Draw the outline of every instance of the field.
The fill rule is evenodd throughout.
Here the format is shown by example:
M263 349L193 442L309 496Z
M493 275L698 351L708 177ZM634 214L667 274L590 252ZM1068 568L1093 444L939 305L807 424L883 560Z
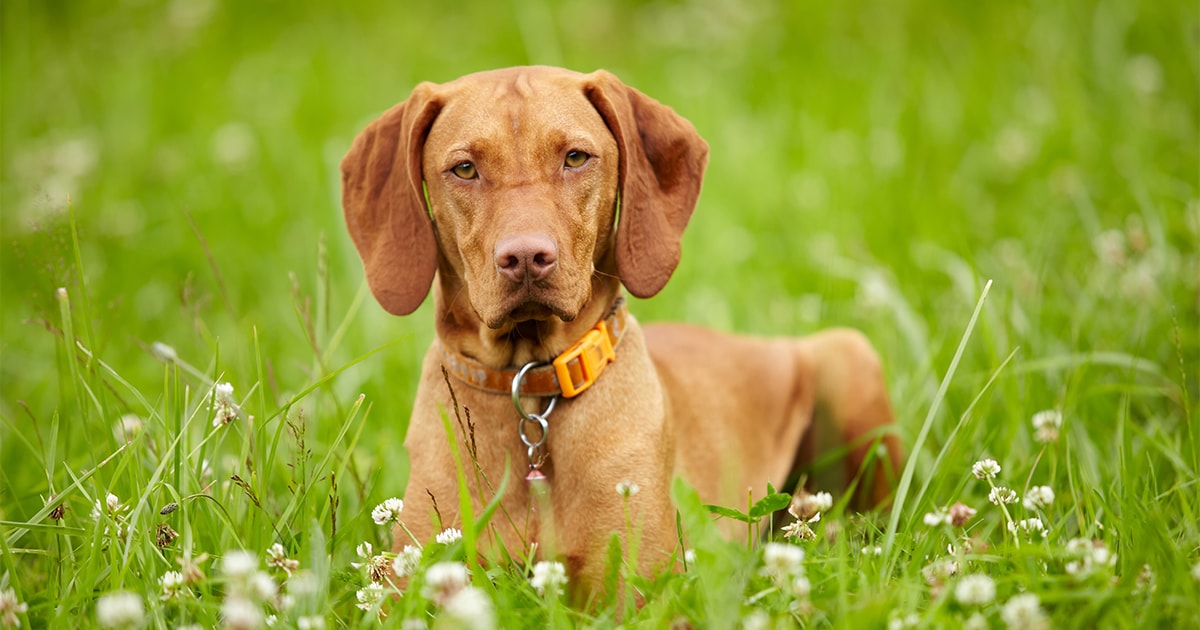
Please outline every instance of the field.
M524 1L480 3L135 1L119 2L3 0L0 29L0 627L255 627L271 617L275 627L792 627L1200 627L1200 7L1182 1L940 2ZM836 488L809 541L724 541L688 488L674 488L690 552L686 571L637 578L626 571L632 550L614 549L612 573L641 594L570 606L521 562L475 564L471 526L461 542L427 544L403 596L378 598L368 574L391 539L371 510L404 490L408 463L402 444L422 356L432 338L431 304L402 319L387 315L371 298L341 217L338 165L358 130L424 80L441 82L478 70L524 63L608 70L690 119L712 147L703 193L683 243L683 262L662 294L630 305L641 321L681 320L760 335L804 334L834 325L866 331L882 356L909 459L891 510L862 515L848 511ZM462 565L472 565L468 589L429 592ZM939 511L959 502L977 511L961 526Z

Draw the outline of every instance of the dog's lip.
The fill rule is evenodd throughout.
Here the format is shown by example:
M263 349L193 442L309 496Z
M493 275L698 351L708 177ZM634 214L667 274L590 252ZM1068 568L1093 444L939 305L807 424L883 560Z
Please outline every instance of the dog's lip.
M515 324L532 321L548 321L556 318L562 321L567 322L574 320L577 314L567 310L560 305L551 300L529 297L517 300L510 306L499 309L499 315L488 321L489 328L499 329L508 324Z

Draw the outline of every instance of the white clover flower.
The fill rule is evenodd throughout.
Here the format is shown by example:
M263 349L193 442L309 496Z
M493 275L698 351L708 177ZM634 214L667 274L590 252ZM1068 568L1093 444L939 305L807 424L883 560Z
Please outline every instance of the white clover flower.
M5 589L0 591L0 623L6 627L19 627L20 623L19 615L27 612L28 608L27 604L19 601L14 589Z
M135 414L125 414L114 424L114 435L119 443L130 443L136 435L142 431L143 427L143 423L141 418Z
M965 576L959 580L954 589L954 598L961 604L967 606L984 606L992 602L995 597L995 584L991 577L984 574L974 574Z
M975 462L972 467L972 474L979 479L993 479L1002 471L1001 467L996 460L989 458Z
M949 525L951 521L948 510L944 508L937 508L934 512L926 513L923 518L923 521L926 526L933 527L937 527L943 525Z
M121 504L119 498L115 495L111 493L107 493L103 504L100 500L96 500L90 517L95 521L99 522L104 514L115 517L126 508Z
M742 630L769 630L772 626L770 617L763 611L756 609L742 619Z
M470 578L468 570L464 564L457 562L440 562L433 565L426 570L424 587L421 595L443 607L452 597L467 586Z
M400 515L403 510L404 504L402 500L396 497L392 497L379 504L372 510L371 515L373 521L378 525L384 525L390 522L398 522Z
M812 589L810 580L805 575L797 575L791 581L789 591L794 598L803 600L808 598Z
M457 621L463 627L473 630L491 630L496 624L493 606L487 595L480 589L468 586L463 588L451 596L443 605L444 614Z
M229 382L215 384L213 391L213 399L214 417L212 423L214 427L221 427L229 424L236 420L240 412L240 407L233 397L234 391L233 387Z
M1055 494L1052 488L1048 486L1034 486L1028 490L1023 502L1024 507L1031 511L1048 507L1054 502Z
M997 486L992 488L988 495L988 500L995 505L1010 504L1018 501L1018 495L1012 490L1003 486Z
M262 571L256 571L250 577L246 585L248 594L254 599L258 601L266 601L271 599L277 595L278 591L278 587L273 578L268 574Z
M300 567L298 560L288 558L285 550L281 544L277 542L267 549L267 558L266 565L283 570L289 576Z
M976 510L967 505L960 502L957 502L949 508L948 513L949 524L955 527L963 527L972 518L977 514Z
M372 582L380 583L386 580L389 563L388 558L382 554L378 554L366 558L366 562L360 563L350 563L353 568L365 568L367 578ZM364 543L366 549L361 544L358 551L370 553L371 549L369 543Z
M163 591L159 598L165 601L179 596L185 592L185 581L182 573L175 571L166 571L159 579L159 584Z
M397 577L406 577L414 575L420 564L422 557L422 549L411 545L406 545L393 561L392 566L393 571Z
M922 569L922 574L925 579L926 583L932 586L943 582L956 575L959 569L957 561L946 558L942 558L928 565Z
M883 554L883 549L881 545L876 545L872 546L868 545L861 548L861 554L865 556L879 556Z
M370 543L365 541L356 547L356 553L359 557L369 559L373 554L373 545Z
M976 611L966 620L962 626L963 630L990 630L990 625L985 616L978 611Z
M1082 556L1090 552L1090 551L1093 546L1093 541L1085 538L1073 538L1066 543L1065 548L1068 554L1079 556Z
M1138 594L1153 593L1157 588L1157 577L1152 568L1149 564L1143 564L1136 577L1134 593Z
M534 566L530 583L539 594L544 594L548 591L552 593L558 593L567 582L567 577L564 566L561 562L549 561L541 561Z
M812 506L814 507L817 512L825 512L831 509L833 505L832 495L828 492L821 491L811 495Z
M243 550L235 550L226 554L221 561L221 569L225 576L231 580L249 578L258 568L258 558L251 552Z
M1038 597L1030 592L1014 596L1005 603L1001 609L1000 616L1009 630L1046 630L1049 626L1049 621L1042 609Z
M324 617L314 615L312 616L302 616L297 619L297 628L300 630L324 630L326 627L326 623Z
M1111 552L1103 541L1078 538L1069 541L1066 546L1067 553L1078 559L1068 562L1065 566L1067 573L1079 579L1086 578L1095 572L1102 569L1108 569L1116 565L1117 556Z
M274 627L277 622L277 616L274 614L267 614L264 620L266 627Z
M310 597L318 593L321 586L316 575L307 570L299 572L287 580L287 589L290 594L296 597L305 598Z
M627 499L632 497L640 492L640 486L633 482L627 480L618 483L615 487L617 494Z
M437 534L435 538L436 542L446 545L452 544L462 538L462 531L456 528L448 528Z
M297 628L300 630L324 630L326 627L326 623L324 617L313 615L315 616L302 616L297 619Z
M779 585L785 585L792 577L804 574L803 561L805 557L804 550L796 545L772 542L766 544L763 548L763 565L762 573L769 577Z
M220 609L225 628L236 630L253 630L261 627L266 622L260 605L238 596L225 597Z
M118 591L100 597L96 605L96 615L98 624L103 627L110 628L133 628L141 626L145 619L145 608L142 598L138 595L130 592Z
M1162 67L1154 56L1147 54L1138 54L1128 59L1125 64L1125 70L1126 78L1133 89L1139 93L1148 95L1157 92L1162 88L1164 81Z
M690 565L696 563L696 553L694 549L686 549L684 552L684 561Z
M370 610L384 598L384 587L380 584L376 582L371 582L356 592L356 597L358 601L357 607L362 610Z
M1059 433L1062 423L1062 413L1056 410L1046 410L1035 413L1032 417L1031 422L1035 430L1035 441L1042 443L1056 442L1059 438Z
M1047 534L1044 525L1040 518L1034 517L1035 518L1023 519L1016 521L1011 521L1007 523L1007 529L1015 536L1019 533L1023 533L1031 536L1040 533L1044 538Z
M915 613L911 613L903 617L897 616L890 618L887 626L888 630L902 630L905 628L911 628L918 627L921 621L919 615Z
M783 526L781 529L784 533L785 538L793 537L810 541L815 539L816 535L810 525L820 521L820 512L816 512L808 521L799 519L788 525Z
M812 495L802 488L794 496L788 508L788 512L799 520L809 522L816 522L820 514L832 508L833 504L832 494L825 492L818 492Z

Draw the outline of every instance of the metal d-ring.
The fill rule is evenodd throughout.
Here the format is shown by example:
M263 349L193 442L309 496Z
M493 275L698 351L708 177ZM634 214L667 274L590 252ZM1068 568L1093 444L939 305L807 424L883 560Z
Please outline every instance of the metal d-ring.
M545 444L548 434L548 423L544 416L539 414L530 414L529 418L521 418L519 426L519 435L522 442L529 448L531 453ZM526 424L528 420L533 420L538 424L541 431L540 436L537 440L532 440L528 438L526 430Z
M544 425L546 419L554 409L558 396L551 397L548 406L538 414L529 414L523 408L520 401L520 392L523 381L528 371L538 366L538 363L532 361L527 363L521 368L513 379L511 388L513 404L523 421L533 420L534 415L540 416L540 423Z

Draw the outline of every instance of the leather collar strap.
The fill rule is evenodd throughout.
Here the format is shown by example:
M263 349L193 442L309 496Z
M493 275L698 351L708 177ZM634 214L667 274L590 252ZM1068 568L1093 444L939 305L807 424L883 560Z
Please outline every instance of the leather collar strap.
M554 359L553 363L531 369L525 374L521 387L521 396L547 397L560 396L571 398L583 392L593 384L607 365L615 360L615 351L625 332L629 314L624 298L620 296L614 304L608 315L587 332L567 350ZM461 381L475 388L498 394L511 394L513 381L521 367L497 370L489 368L470 358L448 350L438 342L447 371Z

